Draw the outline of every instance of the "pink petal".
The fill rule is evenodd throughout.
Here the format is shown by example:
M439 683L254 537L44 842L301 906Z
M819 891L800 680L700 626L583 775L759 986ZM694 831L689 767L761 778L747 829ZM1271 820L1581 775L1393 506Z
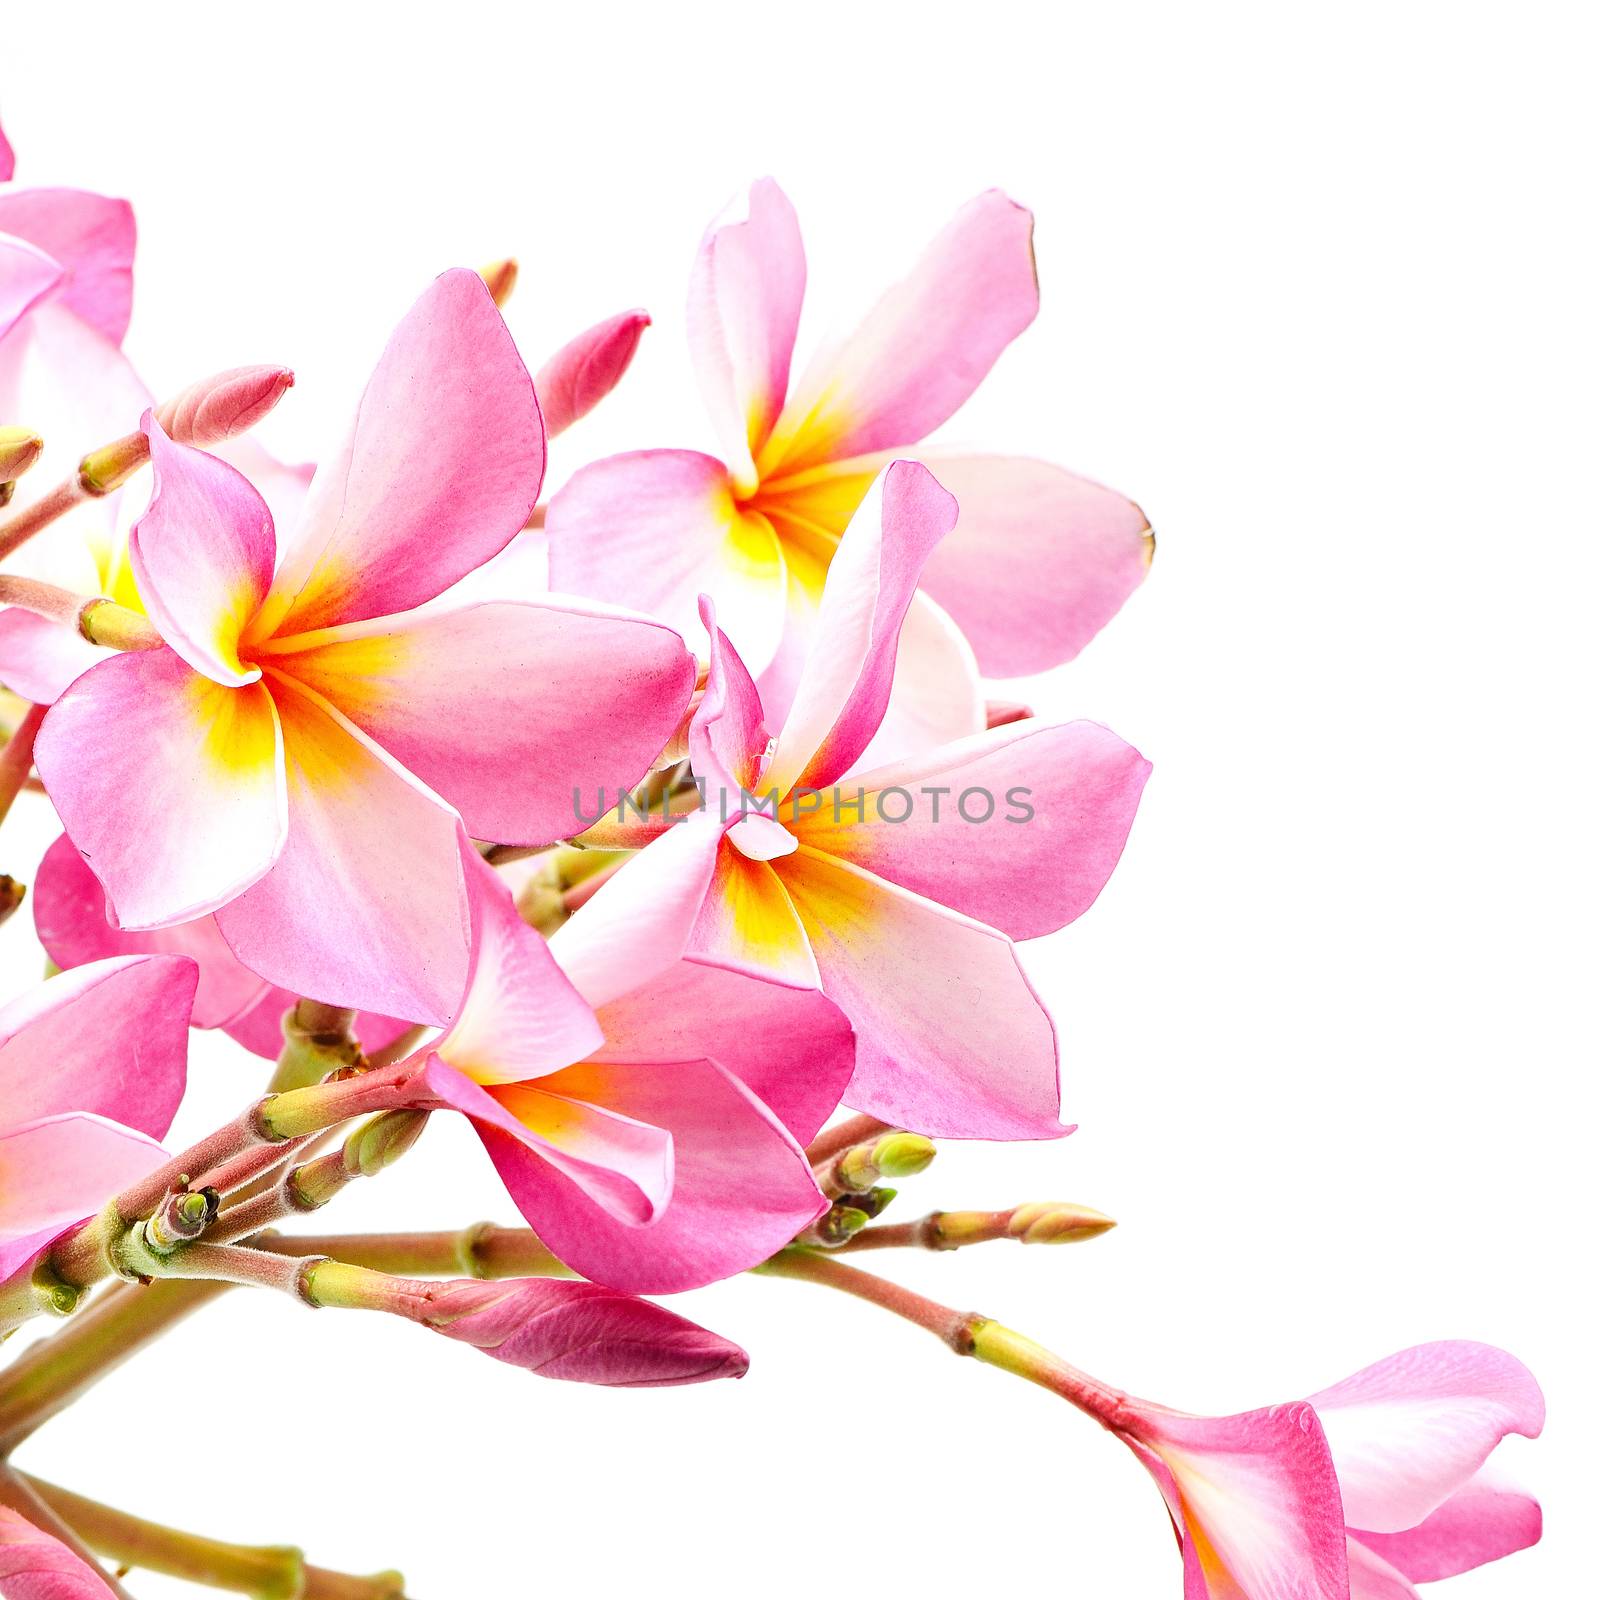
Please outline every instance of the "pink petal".
M709 1061L684 1060L671 1062L585 1063L540 1082L570 1099L670 1131L675 1173L669 1202L643 1227L627 1225L596 1205L574 1182L546 1166L527 1171L516 1195L520 1209L552 1251L582 1276L630 1292L672 1292L697 1287L751 1267L785 1245L826 1207L802 1150L769 1110L728 1071Z
M154 487L148 508L129 534L129 556L146 609L168 643L197 671L226 686L253 683L261 677L260 667L240 660L239 641L271 587L276 548L273 520L262 498L236 469L198 449L170 441L151 412L140 425L150 445Z
M85 673L57 701L42 723L35 749L36 766L70 836L107 891L119 927L138 930L193 920L225 903L262 877L284 846L286 810L282 738L271 696L263 684L226 688L195 672L171 650L155 650L112 656Z
M0 195L0 232L27 240L61 264L67 274L57 293L58 303L117 345L127 331L132 306L132 270L136 233L133 214L128 202L70 188L17 189Z
M644 330L651 324L648 314L638 309L618 314L584 331L566 344L540 368L533 381L548 437L554 438L591 411L617 385L631 363Z
M1349 1526L1380 1533L1396 1533L1413 1528L1468 1483L1501 1439L1511 1432L1536 1437L1544 1423L1544 1399L1530 1372L1511 1355L1494 1347L1466 1341L1445 1341L1414 1347L1387 1358L1311 1397L1334 1453Z
M42 704L52 704L66 688L93 665L108 658L110 652L90 643L73 629L15 606L0 611L0 681L21 697Z
M853 764L854 771L880 766L939 748L981 731L986 725L984 694L972 648L950 617L920 589L913 596L902 623L889 699L875 735Z
M1043 462L1018 457L929 455L922 458L962 507L957 527L929 558L922 575L923 588L948 609L972 643L982 669L987 676L1010 677L1041 672L1073 658L1115 614L1144 579L1154 553L1154 539L1142 509L1114 491Z
M1396 1533L1372 1533L1353 1529L1352 1540L1364 1545L1413 1582L1431 1582L1461 1573L1535 1545L1542 1535L1542 1513L1537 1499L1481 1471L1414 1528Z
M806 280L806 267L798 220L791 203L771 178L752 183L743 219L714 222L702 241L690 281L687 318L690 347L701 391L737 480L747 494L757 485L754 463L783 407Z
M0 1593L8 1600L113 1600L114 1592L99 1571L51 1535L44 1532L9 1507L0 1505ZM0 138L0 179L8 175L9 150Z
M431 1047L445 1061L481 1085L517 1082L538 1077L581 1059L599 1046L604 1036L595 1016L557 964L545 940L520 918L509 891L492 868L469 845L463 852L462 867L466 880L472 931L472 960L465 1000L449 1032Z
M462 1281L429 1287L424 1311L415 1319L447 1336L470 1344L496 1358L546 1378L626 1388L657 1387L742 1377L749 1366L743 1349L664 1308L590 1284L531 1279L491 1283Z
M4 131L0 128L0 182L8 181L12 179L15 169L15 161L13 148L6 137Z
M1338 1484L1316 1414L1306 1405L1282 1405L1225 1418L1192 1417L1131 1402L1122 1409L1128 1435L1154 1452L1169 1475L1164 1484L1183 1543L1186 1600L1347 1600L1349 1579Z
M0 337L4 337L37 303L57 289L64 277L64 268L46 253L22 239L9 237L0 231Z
M646 983L608 1002L598 1014L605 1041L592 1058L599 1061L712 1059L740 1079L801 1144L809 1142L840 1103L854 1068L855 1044L852 1028L838 1008L818 990L793 988L693 960L684 960Z
M775 867L804 924L826 993L851 1020L857 1034L857 1068L845 1101L856 1109L928 1135L961 1138L1048 1138L1061 1136L1055 1029L1002 934L804 846Z
M743 510L735 501L726 467L711 457L681 450L658 450L614 456L580 469L551 501L547 514L551 588L655 615L687 636L696 628L699 595L710 592L717 602L723 626L757 673L771 660L783 632L786 598L784 555L770 522L757 512Z
M713 791L729 793L736 801L741 789L757 786L760 764L768 743L761 696L736 649L717 625L715 609L710 597L701 597L700 616L710 640L709 667L705 693L690 724L689 751L694 773Z
M162 1165L166 1155L153 1139L98 1116L78 1111L12 1124L0 1129L0 1238L33 1235L42 1229L68 1226L96 1212L118 1191Z
M551 952L583 998L596 1009L667 971L683 956L712 882L724 827L711 813L699 812L671 828L625 864L550 940Z
M573 793L618 792L642 778L680 724L694 686L695 664L680 635L651 619L607 612L605 608L553 597L525 602L493 602L350 625L333 631L313 648L266 658L333 704L399 762L458 808L472 836L507 843L543 843L581 832Z
M928 553L956 523L957 505L926 469L912 462L891 462L862 503L832 559L807 660L763 781L784 793L797 784L821 787L848 769L869 744L883 718L893 679L900 628Z
M0 1113L8 1125L70 1112L88 1112L113 1120L154 1139L166 1134L184 1093L189 1020L199 972L193 960L178 955L128 955L77 967L23 994L0 1011Z
M1419 1593L1403 1574L1355 1538L1347 1538L1347 1556L1349 1571L1349 1600L1421 1600Z
M332 1003L436 1025L448 1023L466 991L470 941L466 895L457 848L460 821L452 810L373 744L336 710L280 679L276 684L286 766L288 830L281 854L263 878L219 910L217 923L237 958L269 982Z
M0 1286L26 1268L31 1272L36 1259L44 1248L54 1243L63 1231L58 1224L46 1228L8 1238L0 1238Z
M513 1200L533 1225L555 1176L559 1174L587 1198L593 1216L603 1214L628 1227L639 1227L659 1216L671 1197L674 1179L674 1143L668 1131L544 1087L553 1079L498 1087L492 1094L434 1054L428 1059L426 1083L441 1103L471 1118Z
M846 342L812 361L759 459L762 479L774 480L824 462L915 444L952 415L979 384L1006 346L1033 320L1039 303L1032 249L1032 215L997 190L990 190L966 204L932 243L910 275L888 292Z
M148 953L189 956L199 967L192 1019L193 1026L208 1028L222 1026L261 1001L269 991L266 981L239 964L210 916L162 929L133 932L117 929L111 921L104 889L65 834L50 846L40 863L30 895L36 932L49 957L64 970L112 957ZM275 1020L273 1044L267 1054L276 1056L283 1042Z
M544 469L544 432L529 376L482 279L460 268L443 274L421 297L395 331L364 393L352 431L342 449L319 468L308 496L304 520L280 571L258 627L261 638L398 613L428 601L502 549L523 525L536 502Z
M1039 937L1068 924L1092 905L1121 855L1151 765L1134 749L1097 723L1042 724L1028 720L976 735L916 760L866 773L816 797L816 807L790 824L801 841L1020 939Z
M314 472L312 465L281 462L264 448L253 434L243 432L209 447L210 454L238 469L265 500L275 528L293 528L299 523Z

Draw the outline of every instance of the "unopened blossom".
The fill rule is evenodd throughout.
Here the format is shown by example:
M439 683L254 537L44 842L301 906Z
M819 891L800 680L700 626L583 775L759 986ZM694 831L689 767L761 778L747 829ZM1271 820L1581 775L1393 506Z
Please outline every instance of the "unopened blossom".
M36 934L50 958L63 970L115 956L155 952L188 955L199 969L191 1020L194 1027L221 1030L254 1054L271 1060L284 1047L283 1018L300 997L265 980L239 962L210 915L164 928L134 931L116 927L103 887L65 834L48 848L37 870L29 894ZM362 1011L356 1017L351 1030L367 1052L380 1050L408 1029L406 1021Z
M614 389L628 369L650 319L646 312L636 309L617 314L581 332L548 359L535 376L535 387L549 438L557 436L588 413Z
M122 1188L160 1166L165 1157L157 1141L167 1133L185 1088L188 1020L198 978L194 962L175 955L137 955L90 963L42 984L0 1009L0 1281L12 1275L61 1232L93 1213Z
M1305 1400L1221 1418L1190 1415L1112 1390L1037 1348L1013 1339L1009 1349L977 1352L1047 1385L1095 1416L1134 1451L1161 1489L1182 1548L1186 1600L1418 1600L1415 1584L1457 1574L1536 1543L1542 1527L1538 1502L1483 1470L1492 1451L1508 1433L1536 1437L1544 1423L1544 1400L1533 1377L1513 1356L1490 1346L1457 1340L1418 1346L1387 1358ZM980 1327L980 1346L994 1334Z
M801 1146L827 1119L850 1077L853 1055L849 1024L823 995L689 960L638 972L628 950L613 948L609 926L580 910L549 945L518 916L508 889L470 853L466 863L474 938L471 982L452 1029L427 1049L426 1087L438 1100L470 1117L511 1196L546 1246L584 1277L635 1293L687 1289L750 1267L779 1249L826 1208Z
M857 1069L844 1100L855 1109L928 1134L991 1139L1060 1135L1055 1029L1019 965L1012 941L1051 933L1092 905L1121 854L1150 763L1098 723L1018 721L890 766L857 771L888 703L899 632L925 559L955 523L955 502L917 462L890 465L851 522L831 565L808 656L786 719L769 734L761 695L736 650L707 613L712 636L710 680L689 732L691 764L707 795L705 808L667 830L598 891L583 915L610 928L614 957L640 970L683 953L796 986L820 986L850 1018L857 1035Z
M983 727L972 662L990 676L1036 672L1071 658L1107 622L1145 575L1152 547L1146 517L1123 496L1043 462L1017 457L910 451L958 410L1012 340L1031 323L1039 306L1030 212L994 189L959 210L906 278L889 291L849 336L826 347L793 383L791 365L807 272L798 221L782 189L767 178L751 186L744 216L714 224L701 244L691 280L688 313L691 354L724 458L669 448L615 456L580 470L552 501L548 516L552 586L643 608L688 628L700 593L712 593L731 638L757 677L773 715L787 709L837 541L890 453L924 459L961 504L961 525L925 567L921 593L907 615L903 669L879 750L891 755Z
M740 1346L663 1307L595 1284L543 1279L486 1282L466 1280L420 1286L402 1310L417 1323L544 1378L626 1388L663 1387L742 1377L748 1369L749 1358Z
M0 1503L0 1596L5 1600L114 1600L114 1592L101 1572L52 1535L44 1531L10 1507ZM0 138L0 174L4 171L5 148Z
M531 381L480 277L460 270L440 277L400 323L368 385L349 438L318 469L297 531L280 558L268 505L238 471L201 451L173 443L148 416L155 493L129 544L140 595L168 647L114 656L77 680L46 716L36 744L37 766L72 840L105 888L118 926L139 931L213 916L225 941L247 968L294 992L418 1022L445 1023L465 990L469 951L466 891L455 839L462 820L475 837L534 844L570 834L573 784L636 781L667 740L690 696L695 666L679 635L657 622L566 599L432 606L427 603L500 550L523 525L540 489L545 440Z

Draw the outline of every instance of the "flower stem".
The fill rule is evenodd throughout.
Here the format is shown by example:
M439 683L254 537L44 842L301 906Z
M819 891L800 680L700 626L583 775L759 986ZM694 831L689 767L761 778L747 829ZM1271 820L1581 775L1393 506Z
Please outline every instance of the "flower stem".
M833 1159L854 1145L865 1142L892 1130L890 1125L870 1116L857 1115L821 1133L808 1148L806 1153L809 1162L815 1168Z
M457 1231L355 1235L273 1236L255 1241L260 1249L295 1256L325 1256L342 1263L396 1275L422 1277L470 1277L487 1280L514 1277L574 1277L574 1273L542 1245L532 1231L483 1223Z
M22 1482L93 1549L124 1567L132 1567L250 1596L255 1600L400 1600L404 1591L403 1578L393 1571L362 1578L309 1565L299 1549L289 1546L245 1546L185 1532L129 1514L41 1480L26 1476Z
M0 820L4 819L31 772L35 737L48 707L31 704L0 753Z
M47 1339L31 1345L15 1362L0 1370L0 1460L10 1453L33 1431L146 1346L230 1287L228 1283L163 1281L147 1285L117 1284L99 1294L86 1310Z
M104 1570L74 1529L39 1495L30 1483L7 1466L0 1465L0 1503L16 1511L35 1527L55 1538L86 1563L105 1584L107 1592L121 1600L132 1600L121 1583ZM28 1575L19 1573L26 1583ZM48 1585L50 1581L46 1576L43 1584ZM45 1589L33 1592L52 1592Z

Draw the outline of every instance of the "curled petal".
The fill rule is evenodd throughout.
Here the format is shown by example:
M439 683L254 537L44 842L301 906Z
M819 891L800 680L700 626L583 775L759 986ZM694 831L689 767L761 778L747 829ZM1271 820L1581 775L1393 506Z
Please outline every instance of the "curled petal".
M0 233L28 240L62 266L66 275L56 293L58 303L112 343L119 345L127 329L132 308L132 266L136 234L132 209L127 202L79 190L59 188L27 188L0 194Z
M611 317L573 338L543 365L533 380L548 437L555 437L586 415L613 390L627 371L650 319L644 310L630 310Z
M688 336L701 391L734 470L746 493L756 485L755 461L783 407L805 286L806 267L798 220L790 201L769 177L751 185L743 219L718 220L704 237L691 275L688 304Z
M1529 1370L1504 1350L1470 1341L1446 1341L1415 1347L1389 1357L1311 1397L1327 1435L1339 1473L1347 1521L1351 1528L1395 1534L1415 1527L1470 1481L1499 1441L1511 1432L1534 1438L1544 1427L1543 1395Z
M224 685L236 686L259 681L260 667L240 660L239 642L272 583L276 546L272 517L260 495L236 469L201 450L172 441L149 412L141 425L150 445L154 488L149 508L130 533L129 554L142 598L164 639L197 671Z
M819 787L849 769L877 732L891 693L900 629L928 554L956 523L957 505L923 466L900 460L887 466L863 501L832 559L805 665L763 782L785 793L797 783Z
M1516 1487L1500 1482L1484 1469L1414 1528L1387 1534L1353 1531L1351 1540L1365 1546L1412 1583L1430 1582L1456 1575L1534 1545L1542 1536L1542 1513L1538 1501Z
M711 641L706 691L692 719L689 734L689 751L694 773L705 781L709 790L719 790L737 797L741 788L754 788L758 782L760 762L766 751L769 737L764 723L762 699L741 657L717 624L714 606L709 596L701 596L701 618Z
M62 267L47 254L26 241L0 234L0 338L4 335L29 312L32 307L58 287L64 275Z

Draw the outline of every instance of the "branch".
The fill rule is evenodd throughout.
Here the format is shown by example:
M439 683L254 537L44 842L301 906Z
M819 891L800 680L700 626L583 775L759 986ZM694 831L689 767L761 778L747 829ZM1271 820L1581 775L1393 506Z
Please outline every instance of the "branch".
M1067 1203L1031 1203L1007 1210L990 1212L970 1211L933 1212L917 1221L866 1228L837 1247L843 1253L886 1248L917 1248L943 1252L996 1240L1012 1240L1025 1244L1064 1244L1084 1241L1101 1235L1116 1226L1114 1220L1091 1208Z
M134 1567L199 1584L244 1594L259 1600L403 1600L404 1580L397 1571L361 1577L310 1566L299 1549L288 1546L245 1546L185 1532L123 1512L42 1480L20 1475L22 1482L93 1550L125 1567Z

